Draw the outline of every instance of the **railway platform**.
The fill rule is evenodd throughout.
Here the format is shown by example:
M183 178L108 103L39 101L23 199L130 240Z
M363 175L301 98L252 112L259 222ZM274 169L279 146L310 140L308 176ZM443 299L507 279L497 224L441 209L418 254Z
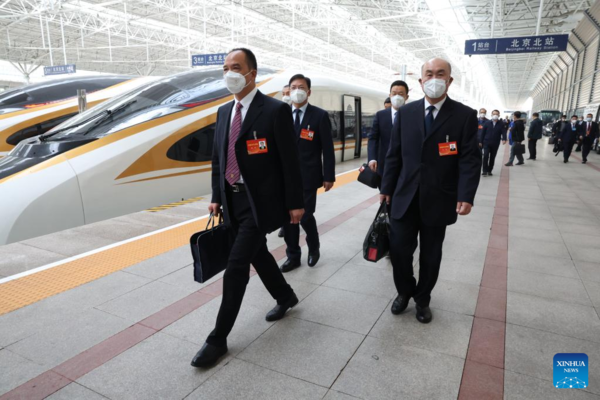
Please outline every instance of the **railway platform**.
M154 212L147 211L22 242L0 247L0 399L316 399L335 400L368 399L600 399L600 180L600 155L591 154L585 166L575 160L565 165L544 142L538 143L538 159L521 166L496 168L492 177L482 178L472 213L447 229L440 278L432 295L433 322L423 325L416 320L413 301L402 315L392 315L389 308L396 294L389 259L373 264L362 259L362 241L379 205L377 192L356 182L356 163L344 163L334 190L319 194L316 216L321 236L321 261L313 268L304 265L285 275L301 301L284 319L270 324L263 318L274 303L257 277L252 275L241 311L229 339L229 353L213 369L193 369L189 363L214 325L222 288L220 274L204 285L193 282L189 236L206 225L206 199ZM589 380L581 390L557 389L553 377L553 357L558 353L585 353L589 358ZM280 263L285 262L285 244L275 233L268 237L269 248ZM508 147L498 153L497 166L508 156Z

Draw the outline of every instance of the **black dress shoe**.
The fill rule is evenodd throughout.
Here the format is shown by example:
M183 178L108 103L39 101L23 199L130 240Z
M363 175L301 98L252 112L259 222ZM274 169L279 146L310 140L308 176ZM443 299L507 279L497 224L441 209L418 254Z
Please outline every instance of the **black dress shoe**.
M510 167L514 165L511 163L506 163L505 166Z
M515 165L524 165L524 162L519 162Z
M583 160L582 163L582 164L586 164L587 160Z
M492 172L488 172L489 177L490 176L493 176Z
M197 353L190 364L194 367L204 368L212 366L217 363L220 357L221 357L227 353L228 349L226 345L221 347L216 346L206 343L205 343L201 349Z
M482 175L483 177L487 177L488 175L488 173L487 172L483 172Z
M316 251L308 254L308 265L309 267L313 267L316 265L320 258L320 251L318 250Z
M568 160L564 160L564 163L568 163Z
M280 268L280 270L284 273L291 271L299 267L300 267L301 263L300 260L296 260L290 259L288 258Z
M284 236L284 231L283 227L281 228L280 229L278 233L278 237L280 238L283 238Z
M419 322L423 323L427 323L431 322L432 318L432 314L431 310L428 306L422 307L421 307L417 305L416 308L416 317Z
M398 295L396 299L393 302L391 309L392 314L397 315L401 313L407 308L410 298L410 296L404 296Z
M298 299L294 292L290 298L286 303L276 305L272 310L267 313L266 317L266 321L270 322L279 320L284 317L287 310L293 307L298 304Z

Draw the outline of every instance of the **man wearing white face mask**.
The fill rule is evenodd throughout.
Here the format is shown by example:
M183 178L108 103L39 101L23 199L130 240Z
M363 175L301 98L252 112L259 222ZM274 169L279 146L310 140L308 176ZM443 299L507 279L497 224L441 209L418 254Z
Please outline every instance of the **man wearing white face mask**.
M195 367L208 367L214 365L227 351L227 338L233 327L242 303L252 264L266 288L278 304L266 316L266 321L273 321L283 318L287 310L298 304L298 298L279 270L277 263L267 247L266 235L281 227L285 221L298 225L304 213L302 182L297 148L293 138L294 132L290 108L280 101L264 95L256 87L257 61L251 50L241 48L230 51L223 65L225 86L234 96L234 100L220 107L217 116L214 138L212 166L212 199L208 210L216 216L220 215L222 206L226 223L231 227L234 237L223 279L223 295L215 327L191 363Z
M485 123L489 121L486 117L487 113L487 111L484 107L479 110L478 123L478 129L477 136L479 145L480 143L480 148L482 148L482 152L483 154L483 149L481 143L483 143L482 140L482 131L485 124Z
M298 147L304 194L305 213L300 222L306 234L306 241L308 249L308 267L314 267L320 259L320 243L316 220L314 216L317 198L317 190L322 186L327 192L333 187L335 180L335 158L330 119L328 113L322 109L309 104L308 100L311 94L311 79L301 74L296 74L289 81L290 85L295 132L294 136ZM281 272L289 272L301 265L300 231L298 225L293 225L286 223L284 227L284 236L287 247L286 252L288 258L281 267Z
M368 138L368 152L369 166L372 171L376 172L383 177L385 162L385 157L389 148L392 128L398 109L408 100L409 87L404 81L398 80L392 83L390 87L390 98L392 105L389 109L385 109L377 112L373 122L373 126Z
M481 155L477 141L477 111L447 97L448 88L452 82L451 65L446 60L435 58L423 64L420 82L425 95L425 99L407 104L399 109L394 125L381 188L381 200L391 204L390 217L390 250L394 279L398 294L392 305L391 312L398 315L405 310L411 297L415 300L417 321L428 324L433 318L429 305L432 291L438 278L446 227L456 222L458 215L469 215L480 180ZM418 244L420 239L419 274L418 284L414 276L413 265L413 254Z
M290 95L290 87L289 85L285 85L282 90L282 100L285 104L286 103L291 106L292 104L291 98Z

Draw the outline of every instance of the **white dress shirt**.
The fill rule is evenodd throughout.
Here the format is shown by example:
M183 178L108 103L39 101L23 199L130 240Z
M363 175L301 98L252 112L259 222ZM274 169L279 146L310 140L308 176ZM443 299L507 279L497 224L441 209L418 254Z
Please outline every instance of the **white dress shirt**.
M425 118L429 112L428 107L432 105L436 108L432 110L434 121L437 116L439 112L447 98L447 96L445 96L442 100L435 104L430 104L426 98L424 98L424 102Z
M300 124L302 124L303 119L306 112L307 106L308 106L308 102L306 102L303 106L299 108L300 111ZM295 123L296 113L295 115L295 110L298 109L295 104L292 104L292 110L293 120Z
M231 138L231 127L233 123L235 116L237 104L241 103L243 107L241 109L241 119L242 125L248 110L257 92L257 88L256 87L242 99L238 101L234 96L234 105L232 109L231 115L230 124L229 138ZM243 178L240 171L240 180L236 183L243 184L244 182ZM241 136L241 130L240 133Z

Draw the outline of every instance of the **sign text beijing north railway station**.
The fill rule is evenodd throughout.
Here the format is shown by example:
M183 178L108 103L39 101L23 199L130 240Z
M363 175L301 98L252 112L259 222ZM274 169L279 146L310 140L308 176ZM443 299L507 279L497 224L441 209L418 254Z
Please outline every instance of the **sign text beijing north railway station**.
M223 65L224 60L228 53L217 53L215 54L210 54L192 55L192 66L202 66L219 65Z
M526 37L497 38L470 40L465 41L465 55L507 54L529 53L536 52L557 52L566 50L568 42L568 34L560 35L530 36Z
M66 64L68 65L46 66L44 68L44 75L48 76L49 75L71 74L76 72L76 65L74 64Z

